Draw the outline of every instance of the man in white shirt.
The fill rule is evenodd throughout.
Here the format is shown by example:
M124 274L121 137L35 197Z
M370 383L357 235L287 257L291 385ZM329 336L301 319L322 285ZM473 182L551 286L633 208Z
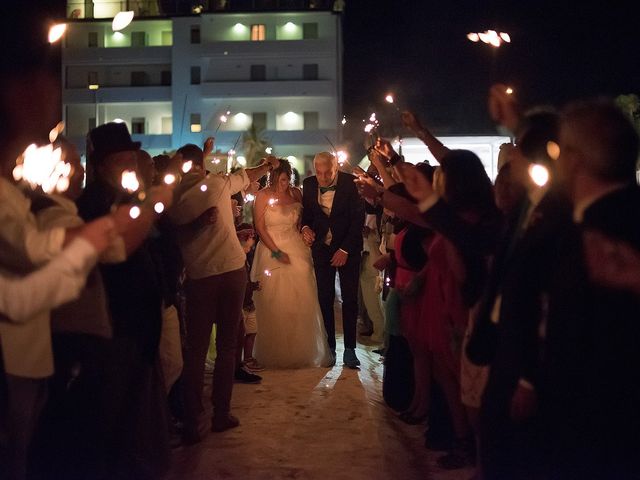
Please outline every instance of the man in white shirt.
M187 331L183 373L184 383L185 411L183 441L188 444L198 443L205 433L199 420L203 411L202 398L205 362L212 326L216 322L216 348L217 354L213 376L212 402L214 410L211 431L219 432L238 426L239 420L230 413L230 407L238 343L238 334L247 279L245 264L245 254L236 235L231 206L231 196L247 187L280 163L275 157L268 157L259 167L242 170L230 175L210 174L204 170L204 158L202 150L194 145L187 145L178 150L185 161L193 161L193 169L184 176L177 190L179 196L169 214L172 221L179 226L178 240L187 272L188 281L186 285L187 305L186 327ZM210 211L216 211L215 222L201 221Z

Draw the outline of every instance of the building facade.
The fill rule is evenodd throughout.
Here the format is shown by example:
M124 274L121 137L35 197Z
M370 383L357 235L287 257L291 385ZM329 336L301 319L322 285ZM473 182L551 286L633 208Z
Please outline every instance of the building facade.
M340 143L340 121L342 117L342 59L341 14L330 5L319 2L217 2L212 6L178 1L168 7L161 2L137 2L88 0L67 2L69 21L62 56L63 113L67 135L83 152L86 134L94 125L114 121L125 121L136 141L152 154L174 150L186 143L202 144L207 137L216 136L216 147L225 153L234 147L242 155L242 134L254 126L273 144L273 154L288 158L301 173L307 172L314 153ZM126 7L136 12L133 22L117 33L112 30L112 18Z

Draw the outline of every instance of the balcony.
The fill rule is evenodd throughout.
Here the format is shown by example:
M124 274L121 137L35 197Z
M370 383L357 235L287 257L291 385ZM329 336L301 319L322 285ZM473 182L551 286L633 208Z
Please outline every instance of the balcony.
M266 130L263 135L266 138L270 139L274 146L277 154L277 145L325 145L328 150L330 147L325 137L335 140L336 136L336 130L322 129L317 130L298 130L294 131L274 130ZM216 145L223 149L230 148L237 142L237 151L242 149L242 135L245 131L225 131L216 133ZM202 131L202 138L203 140L212 134L211 132Z
M121 103L144 102L171 102L171 86L144 86L142 87L103 87L93 91L87 88L77 89L64 89L62 96L63 103L68 104L85 104L104 103Z
M279 81L259 81L229 82L205 82L199 86L200 94L202 98L228 98L242 97L246 98L257 97L332 97L336 96L336 86L334 81L326 80L283 80Z
M318 39L308 40L279 40L257 41L215 41L204 39L201 45L184 45L192 57L198 56L204 58L210 57L239 58L247 57L260 58L269 57L280 58L284 57L293 58L333 57L337 55L334 41Z
M171 63L172 55L172 47L168 46L161 47L133 47L111 48L71 48L63 49L63 65L89 65L112 64L138 64L142 63L149 64L162 64Z

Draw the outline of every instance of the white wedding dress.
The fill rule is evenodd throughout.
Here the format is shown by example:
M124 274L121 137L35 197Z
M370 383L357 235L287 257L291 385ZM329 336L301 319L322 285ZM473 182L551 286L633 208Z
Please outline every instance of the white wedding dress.
M254 355L257 361L270 368L296 368L315 367L327 365L330 357L326 334L317 296L316 282L310 249L305 245L298 230L298 225L302 208L301 203L267 206L265 213L265 228L280 250L288 254L291 264L284 264L271 257L271 252L261 241L257 244L252 267L251 280L260 282L261 289L253 294L256 309L258 331L256 339Z

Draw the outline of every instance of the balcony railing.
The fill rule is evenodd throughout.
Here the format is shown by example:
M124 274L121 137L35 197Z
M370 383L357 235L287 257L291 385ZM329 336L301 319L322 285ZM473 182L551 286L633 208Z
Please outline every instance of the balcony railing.
M344 7L344 0L198 0L96 0L89 2L82 0L68 0L67 5L67 17L75 19L88 19L111 18L121 11L133 11L137 17L166 17L170 16L222 12L282 11L332 10L340 13Z

